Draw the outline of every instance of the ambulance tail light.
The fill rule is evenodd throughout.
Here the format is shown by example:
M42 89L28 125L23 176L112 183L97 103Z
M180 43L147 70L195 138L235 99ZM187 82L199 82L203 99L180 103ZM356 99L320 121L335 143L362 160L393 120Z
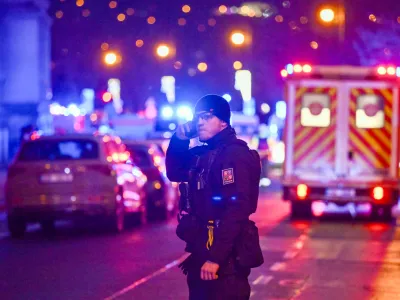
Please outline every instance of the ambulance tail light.
M372 195L374 199L378 201L383 199L384 197L384 189L382 187L378 186L376 188L375 186L372 192Z
M297 195L298 198L300 199L304 199L308 196L309 190L308 186L304 184L299 184L297 187L296 191Z

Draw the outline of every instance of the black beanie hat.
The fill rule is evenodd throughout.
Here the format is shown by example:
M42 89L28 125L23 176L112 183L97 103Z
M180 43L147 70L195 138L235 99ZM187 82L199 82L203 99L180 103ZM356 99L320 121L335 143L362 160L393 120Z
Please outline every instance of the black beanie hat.
M195 107L195 114L205 111L207 112L211 112L217 117L221 120L227 122L225 123L230 124L231 111L230 108L229 103L222 97L218 95L214 95L210 94L212 95L207 95L198 100Z

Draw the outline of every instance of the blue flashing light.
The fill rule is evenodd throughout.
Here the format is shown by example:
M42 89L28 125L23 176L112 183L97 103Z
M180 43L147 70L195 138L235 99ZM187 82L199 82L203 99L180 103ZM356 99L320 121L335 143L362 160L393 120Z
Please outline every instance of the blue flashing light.
M211 198L215 201L221 201L222 199L222 197L220 196L215 196Z
M294 70L294 68L293 64L288 64L287 66L286 64L286 69L288 73L289 74L293 74Z
M276 104L276 115L281 119L285 119L286 117L286 103L283 101L278 101Z
M400 67L397 67L396 70L396 76L399 77L400 77Z

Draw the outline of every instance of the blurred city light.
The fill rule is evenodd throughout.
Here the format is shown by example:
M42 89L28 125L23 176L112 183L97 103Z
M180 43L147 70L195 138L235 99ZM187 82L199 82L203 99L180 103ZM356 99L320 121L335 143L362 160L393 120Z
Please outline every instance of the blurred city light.
M163 58L167 57L170 53L170 50L168 46L166 45L160 45L158 46L156 51L158 56Z
M161 115L164 119L168 119L172 118L174 113L173 114L173 110L172 107L168 106L163 106L165 107L162 107L161 111Z
M239 61L235 61L233 64L233 66L235 70L239 70L242 69L243 66L241 62Z
M276 103L276 107L275 109L277 117L281 119L285 119L286 117L286 105L285 101L279 101Z
M187 121L189 121L193 119L193 114L192 109L188 106L180 106L177 110L177 114L178 118L183 119Z
M314 49L318 49L319 46L317 42L316 41L312 41L310 44L311 48Z
M214 18L210 18L209 20L208 18L208 25L212 27L216 25L216 20Z
M110 102L112 99L112 94L109 92L105 92L102 96L102 100L106 103Z
M138 48L142 47L144 45L144 41L140 39L135 42L137 43L135 43Z
M281 76L283 77L287 77L288 75L288 71L284 69L282 70L281 71Z
M232 99L231 95L229 94L225 94L222 96L226 101L230 102Z
M178 20L178 24L179 26L183 26L186 25L186 19L184 18L179 18Z
M82 7L84 4L84 0L77 0L76 3L76 4L78 7Z
M228 9L227 8L225 5L220 5L218 9L221 14L222 14L226 13Z
M182 63L180 61L176 61L174 64L174 68L178 70L179 69L181 69L182 65Z
M263 114L265 114L269 113L271 109L269 105L266 103L262 103L261 106L261 110Z
M109 44L104 42L104 43L101 44L101 48L103 51L107 51L109 48Z
M110 1L109 3L109 7L112 9L116 8L117 6L117 2L115 1Z
M202 62L200 63L199 63L197 67L200 72L204 72L206 71L208 67L206 63Z
M243 33L239 32L234 32L231 36L231 40L234 45L242 45L245 41L245 35Z
M377 20L376 16L374 14L370 14L369 16L369 20L373 22L376 22Z
M175 77L173 76L163 76L161 79L161 92L165 93L168 101L169 103L175 102Z
M155 23L156 21L155 17L151 16L147 18L147 23L151 25Z
M125 14L121 13L117 16L117 20L121 22L125 21L126 17Z
M333 21L335 17L335 12L330 8L325 8L321 10L319 14L320 19L324 22L329 23Z
M191 11L191 7L189 5L185 5L182 7L182 11L185 13L189 13Z
M107 65L114 65L117 61L117 56L114 52L110 52L106 54L104 60Z
M129 16L130 16L134 15L134 11L135 12L133 8L129 8L126 10L126 14Z
M63 16L63 11L59 10L61 11L57 11L55 15L56 15L56 18L61 19Z
M275 21L279 23L282 23L284 19L283 20L283 16L279 15L278 14L275 18Z

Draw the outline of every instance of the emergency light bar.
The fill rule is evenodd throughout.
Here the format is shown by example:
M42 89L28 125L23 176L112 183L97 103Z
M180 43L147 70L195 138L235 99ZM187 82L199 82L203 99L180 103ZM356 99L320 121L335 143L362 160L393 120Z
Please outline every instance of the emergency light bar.
M400 67L392 66L391 65L387 66L370 67L350 66L312 66L308 64L288 64L280 73L283 78L287 78L291 75L295 76L314 77L347 77L370 78L393 78L400 77Z

